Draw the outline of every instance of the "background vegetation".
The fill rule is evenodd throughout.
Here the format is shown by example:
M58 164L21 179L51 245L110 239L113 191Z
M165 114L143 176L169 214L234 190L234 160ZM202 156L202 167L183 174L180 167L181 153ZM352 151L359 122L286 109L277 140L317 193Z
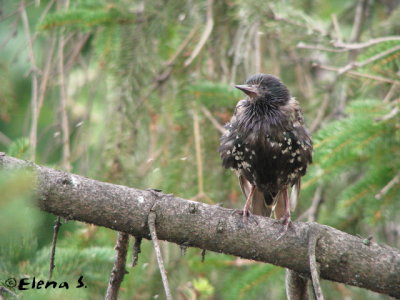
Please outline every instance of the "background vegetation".
M400 48L400 3L396 0L342 0L260 1L250 0L150 1L106 0L36 1L0 1L0 150L11 155L98 179L139 188L155 188L187 198L237 208L244 202L235 175L222 169L217 151L222 125L229 120L236 102L242 95L233 89L232 84L242 83L248 75L259 72L275 74L283 80L302 105L315 145L314 162L303 182L303 191L294 217L304 221L316 221L396 247L400 247L400 136L399 132ZM173 294L178 299L284 299L284 269L209 252L202 264L199 249L180 249L175 245L164 243L162 248ZM25 173L0 172L0 281L13 277L47 278L49 250L54 216L37 211L30 203L31 178ZM53 280L75 282L82 273L88 289L18 291L26 299L99 299L104 297L113 260L116 232L80 223L66 223L61 228ZM125 278L120 294L121 299L162 299L164 295L155 257L150 242L144 241L139 263ZM332 282L323 282L326 299L387 299L374 293Z

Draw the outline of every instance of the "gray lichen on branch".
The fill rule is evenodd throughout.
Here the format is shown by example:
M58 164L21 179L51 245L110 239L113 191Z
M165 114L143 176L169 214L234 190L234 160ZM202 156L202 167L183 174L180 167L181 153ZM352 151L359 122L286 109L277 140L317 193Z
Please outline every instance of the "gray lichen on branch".
M282 229L282 225L279 221L264 217L254 216L257 221L243 224L241 216L234 215L230 209L187 200L159 192L141 190L107 183L37 165L1 154L0 159L0 168L4 169L27 168L35 170L37 177L37 205L43 210L68 219L81 221L128 233L137 237L150 238L148 223L149 211L154 211L157 216L157 237L162 240L217 252L224 253L264 262L291 269L310 278L308 247L309 243L308 239L310 230L319 238L315 250L315 260L318 264L321 278L356 286L400 298L400 250L391 247L379 245L373 242L366 245L361 238L342 232L331 227L313 223L294 222L284 237L280 241L276 239ZM196 208L193 213L193 204Z

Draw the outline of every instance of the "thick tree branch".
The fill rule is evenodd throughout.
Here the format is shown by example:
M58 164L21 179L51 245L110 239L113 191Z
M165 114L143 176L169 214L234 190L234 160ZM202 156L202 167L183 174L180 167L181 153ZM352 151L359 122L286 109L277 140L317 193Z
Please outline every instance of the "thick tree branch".
M37 173L37 205L43 210L68 219L82 221L128 233L135 236L149 239L148 217L151 211L155 212L157 219L157 235L159 239L218 252L224 253L273 264L290 269L309 277L310 273L308 250L308 239L310 231L319 236L315 251L321 278L356 286L393 296L400 299L400 250L386 246L382 246L372 242L366 246L361 238L353 236L330 227L314 223L293 222L286 235L279 240L277 238L284 228L279 221L265 217L253 216L257 222L243 223L242 217L236 214L232 214L232 210L187 200L157 192L140 190L98 181L37 165L0 154L0 169L30 168Z

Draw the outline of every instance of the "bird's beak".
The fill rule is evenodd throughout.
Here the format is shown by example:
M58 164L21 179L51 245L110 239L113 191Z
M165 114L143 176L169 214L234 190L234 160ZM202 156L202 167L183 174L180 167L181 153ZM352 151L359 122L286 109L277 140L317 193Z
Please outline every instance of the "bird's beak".
M258 90L255 86L245 85L235 85L235 87L239 89L251 97L255 97L259 96L259 94Z

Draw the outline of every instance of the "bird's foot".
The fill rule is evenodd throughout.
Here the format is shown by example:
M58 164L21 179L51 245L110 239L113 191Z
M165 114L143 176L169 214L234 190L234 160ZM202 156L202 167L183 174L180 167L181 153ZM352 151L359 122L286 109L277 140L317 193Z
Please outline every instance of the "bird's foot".
M249 220L254 221L258 226L258 223L255 217L254 216L248 209L244 208L242 209L235 209L232 214L237 214L241 215L244 223L247 223Z
M285 236L291 224L292 224L291 219L289 214L285 214L280 220L284 226L283 232L278 236L277 240L281 239L284 235Z

